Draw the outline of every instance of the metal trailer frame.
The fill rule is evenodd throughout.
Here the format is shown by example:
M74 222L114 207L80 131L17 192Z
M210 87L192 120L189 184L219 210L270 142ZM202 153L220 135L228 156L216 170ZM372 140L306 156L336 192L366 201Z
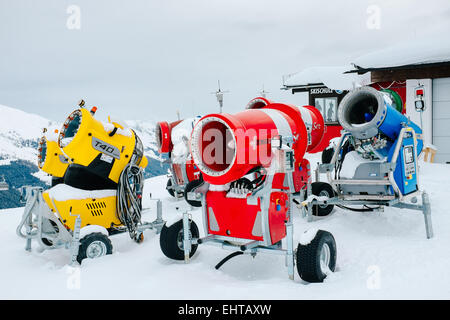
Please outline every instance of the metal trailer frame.
M181 167L182 177L184 182L185 180L185 184L181 186L176 181L177 174L173 168L173 163L171 159L169 158L163 163L167 163L169 166L170 174L166 176L171 180L172 184L171 187L174 191L175 198L179 199L184 197L184 191L187 184L186 181L189 181L186 170L186 165L179 166Z
M247 199L248 204L257 204L258 198L260 198L263 241L250 241L246 239L210 234L208 232L208 220L206 200L206 193L209 187L209 183L205 183L187 194L188 198L197 200L196 195L201 194L203 224L206 236L198 238L191 238L191 232L183 232L183 241L184 259L185 263L189 263L191 250L193 244L207 244L217 246L223 249L248 254L254 257L258 253L263 253L279 255L284 255L289 279L294 280L295 268L295 257L298 249L294 249L294 242L293 237L294 231L292 210L293 200L297 198L304 199L303 195L306 189L302 189L299 193L295 193L293 178L290 171L286 171L285 182L289 188L287 193L288 197L287 220L285 221L286 231L286 248L283 248L281 241L274 244L270 244L270 232L268 222L268 214L270 198L270 193L279 189L272 189L272 185L274 174L268 174L266 180L263 185L253 192ZM182 215L183 226L183 230L190 230L190 224L191 214L186 210Z
M32 240L36 239L38 243L43 250L63 248L70 250L71 254L70 265L75 265L77 262L77 258L79 251L80 242L81 220L80 215L69 213L72 216L76 216L74 230L67 230L58 217L61 215L57 212L53 213L49 208L45 202L42 195L44 191L42 187L32 187L28 186L23 188L23 193L22 197L26 202L21 221L16 229L16 234L20 237L26 240L25 250L30 252L32 248ZM165 222L162 218L162 201L159 199L150 199L157 201L157 218L152 222L144 222L137 227L138 233L143 233L144 230L151 229L156 229L156 233L159 234ZM126 232L129 230L125 227L119 227L112 232L108 232L110 236ZM42 242L44 238L50 239L51 244Z
M342 146L346 137L351 136L349 132L344 131L334 152L333 158L329 164L322 164L318 165L315 175L316 181L320 181L320 173L326 173L328 181L336 193L336 197L325 200L308 196L306 200L301 202L301 209L304 215L308 216L308 221L312 221L312 205L340 205L344 206L355 205L372 205L379 206L381 211L386 206L422 211L424 218L426 236L428 240L434 236L431 217L431 207L428 194L426 192L419 189L419 179L417 174L417 190L407 195L402 194L394 178L394 171L396 168L399 154L404 137L405 131L411 131L413 135L415 148L414 159L417 171L418 158L417 151L417 136L413 128L404 125L400 132L399 138L396 143L393 155L391 162L387 162L384 167L385 171L388 175L388 179L372 180L359 180L345 179L336 180L332 178L331 173L335 168L339 155ZM368 185L380 185L391 186L394 191L394 195L347 195L340 193L339 184ZM417 204L417 198L420 195L422 199L422 204ZM407 203L408 199L411 203Z

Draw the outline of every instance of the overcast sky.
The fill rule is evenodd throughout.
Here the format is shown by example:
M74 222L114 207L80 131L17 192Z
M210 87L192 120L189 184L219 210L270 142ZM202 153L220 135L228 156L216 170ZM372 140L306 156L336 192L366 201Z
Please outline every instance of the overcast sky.
M356 0L301 1L273 0L91 0L42 0L38 1L0 0L0 103L38 114L57 121L63 121L79 99L84 98L88 105L97 105L102 116L111 115L117 118L152 120L175 120L177 108L183 117L218 111L218 106L213 91L217 90L217 80L221 81L222 89L231 91L225 96L224 112L237 112L264 87L269 92L268 97L282 102L303 103L306 97L280 90L283 75L300 71L310 66L325 66L346 64L361 55L400 41L419 41L430 34L450 35L450 0L392 0L378 1ZM75 11L67 9L73 4L80 10L79 21Z

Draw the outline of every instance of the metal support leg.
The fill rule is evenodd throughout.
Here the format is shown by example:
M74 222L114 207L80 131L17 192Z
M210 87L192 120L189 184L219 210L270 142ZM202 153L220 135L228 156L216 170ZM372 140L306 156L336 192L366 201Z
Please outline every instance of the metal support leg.
M164 220L162 218L162 202L159 198L157 201L157 217L154 223L156 226L156 233L159 234L164 224Z
M184 212L183 215L183 241L184 257L185 263L189 263L191 250L191 244L190 233L191 235L190 229L189 216L188 212Z
M433 232L431 216L431 208L428 194L425 192L423 192L422 197L422 204L424 217L426 232L427 239L429 239L433 237L434 236Z
M307 222L312 222L312 206L310 202L307 207ZM308 182L307 189L307 199L309 199L312 194L312 187L310 182Z
M81 220L80 216L77 216L75 223L73 234L73 239L71 243L71 261L70 265L73 266L77 263L77 257L79 252L80 238Z
M317 166L315 170L315 182L319 182L320 180L319 167L319 163L317 163Z
M33 220L33 216L31 212L30 212L27 218L26 227L26 236L27 234L25 250L29 252L31 252L32 238L32 233L31 235Z
M286 222L286 236L287 250L286 254L287 264L289 279L294 280L294 258L293 237L293 225L291 221L287 221L289 222Z
M36 210L40 210L39 207L39 192L42 192L42 188L36 187L25 187L24 191L25 195L26 203L22 217L20 222L16 229L16 234L20 237L26 240L25 251L31 251L32 239L37 236L37 232L33 232L33 214ZM25 228L25 233L23 232L22 228Z

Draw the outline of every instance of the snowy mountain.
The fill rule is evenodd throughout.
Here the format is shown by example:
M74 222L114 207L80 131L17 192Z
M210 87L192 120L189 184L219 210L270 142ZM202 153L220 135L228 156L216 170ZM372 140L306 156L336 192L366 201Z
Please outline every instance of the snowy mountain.
M29 113L10 107L0 105L0 181L4 179L10 185L10 190L6 191L0 191L0 209L21 206L18 188L25 185L30 185L48 187L50 180L48 176L43 172L39 170L36 164L38 142L42 135L43 128L54 129L59 129L61 124L35 114ZM125 121L129 127L133 129L141 139L144 145L146 155L149 159L149 164L145 171L145 177L147 178L167 173L167 166L161 164L155 141L154 122L138 120Z
M25 160L35 163L37 158L37 143L42 134L42 129L58 125L56 122L46 119L38 115L27 113L23 111L6 106L0 105L0 165L8 165L11 161L18 160Z

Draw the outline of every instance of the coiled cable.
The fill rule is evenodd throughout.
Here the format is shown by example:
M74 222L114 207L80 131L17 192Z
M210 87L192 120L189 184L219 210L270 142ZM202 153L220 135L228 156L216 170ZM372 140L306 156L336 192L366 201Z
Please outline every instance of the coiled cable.
M142 193L144 182L142 169L136 165L130 163L125 167L120 176L117 189L117 212L118 218L124 226L126 226L132 239L138 241L138 225L141 224L142 198Z

